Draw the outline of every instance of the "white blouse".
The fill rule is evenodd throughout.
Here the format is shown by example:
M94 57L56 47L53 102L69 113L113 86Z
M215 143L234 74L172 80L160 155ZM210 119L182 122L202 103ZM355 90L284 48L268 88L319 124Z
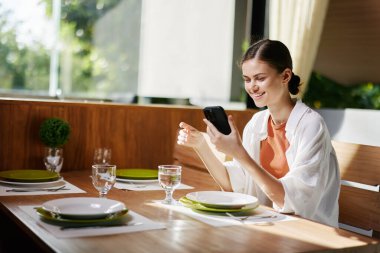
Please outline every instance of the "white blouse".
M340 189L340 177L339 168L328 130L322 117L317 113L300 101L297 102L290 115L285 128L286 133L286 137L289 143L289 147L286 152L286 157L290 171L283 177L279 179L284 187L285 192L284 207L280 208L268 198L262 190L256 185L253 177L235 160L224 163L229 175L233 191L244 193L256 196L263 205L273 205L273 208L280 212L287 213L293 213L302 217L332 226L338 227L338 218L339 212L338 201ZM270 115L268 109L254 114L252 118L247 124L244 129L243 136L243 145L253 159L260 165L260 145L261 141L267 138L267 129L268 119Z

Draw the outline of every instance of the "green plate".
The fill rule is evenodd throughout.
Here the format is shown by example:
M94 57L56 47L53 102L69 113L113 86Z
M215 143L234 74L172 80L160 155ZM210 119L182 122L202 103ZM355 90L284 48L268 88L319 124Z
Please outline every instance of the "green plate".
M179 202L183 204L184 206L195 210L201 211L212 212L223 213L230 212L228 213L235 212L244 212L251 211L258 207L258 205L248 205L244 207L236 209L237 208L229 209L225 208L221 209L222 208L217 208L207 207L199 203L200 202L193 201L189 199L184 196L179 199Z
M117 169L117 170L116 174L117 178L128 179L137 179L142 180L157 179L158 177L158 170L150 169L136 169L132 168L134 169Z
M24 182L28 183L35 182L46 182L55 181L59 179L60 177L58 173L45 170L8 170L6 171L1 171L0 174L0 179L5 181L16 182Z
M131 218L127 214L129 209L125 209L115 214L113 214L105 218L93 219L74 219L64 218L57 216L50 212L45 210L41 207L37 207L39 208L36 208L37 213L40 215L41 219L48 223L55 224L55 225L72 226L79 226L102 225L109 225L115 223L120 223L121 221L125 222L128 218Z

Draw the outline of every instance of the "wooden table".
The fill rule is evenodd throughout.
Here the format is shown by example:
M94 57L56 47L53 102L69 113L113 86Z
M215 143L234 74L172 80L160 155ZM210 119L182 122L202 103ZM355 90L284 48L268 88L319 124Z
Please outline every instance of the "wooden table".
M125 203L128 208L155 221L164 223L167 228L162 230L156 230L105 236L87 237L68 239L60 239L53 236L40 227L32 220L26 225L19 220L14 214L25 215L17 206L22 205L40 205L45 201L61 197L98 196L89 179L90 171L77 171L73 172L63 173L65 179L86 191L86 194L74 194L27 196L14 196L0 197L0 228L4 236L0 237L0 252L19 252L27 247L28 252L66 252L70 253L83 252L191 252L328 252L380 252L379 240L366 237L343 230L330 227L303 219L273 223L268 225L240 225L216 228L193 219L183 214L157 206L147 205L151 200L162 199L164 195L163 191L125 191L113 188L109 193L109 198L119 200ZM189 192L201 190L214 190L218 189L209 175L203 172L184 168L182 181L186 184L196 187L191 190L176 190L174 195L177 199Z

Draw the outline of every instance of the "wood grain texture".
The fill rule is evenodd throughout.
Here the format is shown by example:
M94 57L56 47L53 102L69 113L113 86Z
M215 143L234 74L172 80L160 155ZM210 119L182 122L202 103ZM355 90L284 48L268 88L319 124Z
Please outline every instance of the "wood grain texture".
M14 100L0 99L0 144L2 151L0 155L0 170L19 169L45 169L42 159L45 146L40 141L38 135L39 127L44 120L50 117L59 117L69 122L72 128L72 132L69 141L63 146L64 162L62 171L81 170L89 170L93 160L93 152L96 147L105 146L112 148L112 160L119 168L128 167L139 167L156 168L158 164L169 163L173 161L173 151L177 136L178 123L184 121L203 131L206 127L202 121L203 115L201 108L158 105L147 106L104 103L85 103L44 101ZM254 111L247 110L243 111L226 111L234 116L240 131L252 116Z
M193 148L192 148L177 144L176 143L174 149L173 153L173 157L176 164L182 164L186 166L191 168L196 169L203 171L207 171L206 167Z
M361 183L371 185L380 185L380 147L349 143L333 141L333 145L336 152L341 174L342 179Z
M15 214L25 217L25 213L17 207L21 205L40 205L46 201L57 198L86 196L91 197L97 196L97 191L92 187L87 171L70 171L62 174L68 181L85 190L88 193L30 196L0 197L0 221L6 220L10 222L9 226L20 228L20 233L28 236L35 247L39 248L39 252L139 252L275 252L379 252L380 248L378 240L362 236L343 230L330 227L303 219L284 222L267 223L259 225L242 225L222 227L213 227L193 219L188 216L170 209L154 204L152 200L162 199L164 195L163 191L124 191L112 188L107 197L124 202L128 208L155 221L165 224L167 229L114 235L65 239L58 239L39 226L32 220L26 218L27 225L20 222L14 215ZM210 176L202 171L184 168L183 173L183 182L196 188L189 190L176 190L173 197L178 198L189 192L204 190L216 190L217 187ZM19 239L13 242L7 241L14 248L23 243ZM3 230L10 231L10 229L2 226ZM29 245L23 244L24 249Z
M345 186L341 185L341 192L339 200L340 213L339 218L340 222L353 226L367 230L371 230L380 231L380 195L378 192L374 192Z
M380 35L379 31L380 21L380 2L376 0L366 0L364 5L361 1L351 0L335 0L329 2L328 10L324 22L324 27L321 35L318 52L314 64L314 71L323 75L343 85L356 85L360 83L369 82L376 83L380 82L379 62L380 52L377 47L380 43Z
M341 173L341 179L371 185L380 185L380 147L334 141L333 140L333 145L336 152ZM339 201L340 212L339 217L340 222L356 227L368 230L373 229L376 237L379 237L380 225L380 193L346 186L341 186L341 191Z

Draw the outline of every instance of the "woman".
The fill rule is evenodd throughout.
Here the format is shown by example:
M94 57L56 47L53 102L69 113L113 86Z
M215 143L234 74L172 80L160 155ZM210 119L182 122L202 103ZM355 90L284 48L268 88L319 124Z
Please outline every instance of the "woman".
M242 141L231 115L228 118L232 131L229 135L222 135L209 121L203 119L207 126L207 133L216 149L233 158L230 162L221 163L214 155L200 132L184 122L179 123L181 128L178 137L178 143L194 148L215 180L223 190L239 192L253 195L257 197L261 204L268 205L272 204L276 210L285 213L291 213L332 226L338 227L338 201L340 185L340 178L338 164L327 128L322 117L300 101L293 100L290 94L297 95L300 82L300 78L292 72L292 61L289 51L285 45L279 41L263 40L252 45L244 55L241 64L246 91L253 100L257 107L266 107L268 109L255 113L244 129Z

